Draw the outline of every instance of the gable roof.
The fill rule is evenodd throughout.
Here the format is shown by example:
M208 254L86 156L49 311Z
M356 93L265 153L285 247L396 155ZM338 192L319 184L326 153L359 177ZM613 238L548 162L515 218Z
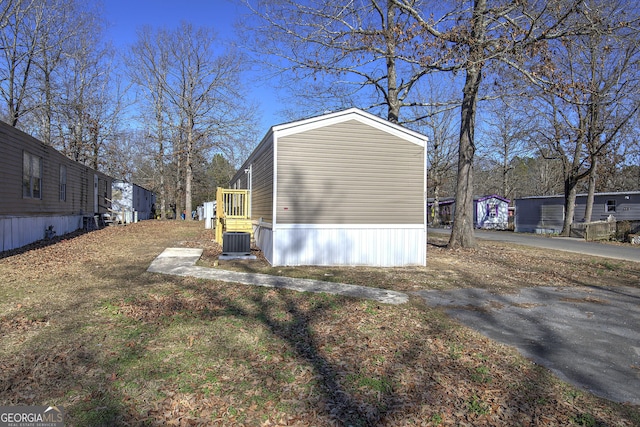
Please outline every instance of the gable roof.
M507 203L511 203L509 199L493 194L495 195L488 195L474 198L474 201L479 202L488 200L494 198L502 201Z
M426 136L397 124L388 121L370 113L364 111L357 108L348 109L296 121L273 126L270 131L279 136L284 136L291 135L351 120L355 120L380 130L424 147L428 139Z
M510 200L500 196L493 194L495 195L478 196L474 196L473 202L480 202L488 200L493 198L497 199L506 203L510 203ZM445 205L454 204L456 201L454 197L446 197L448 198L443 198L439 200L439 206ZM427 200L429 206L433 205L435 200L432 197Z
M635 195L640 195L640 191L619 191L615 192L602 192L598 193L598 192L594 193L594 196L612 196ZM516 200L535 199L549 199L564 198L565 196L561 194L556 195L538 196L529 196L517 198ZM575 196L578 197L586 197L589 195L585 193L580 193Z
M242 165L231 179L231 182L237 180L240 175L244 174L244 171L248 166L267 146L272 137L276 135L279 137L295 134L351 120L355 120L368 125L416 144L425 148L429 137L388 121L370 113L364 111L357 108L348 109L272 126L255 148L244 161Z

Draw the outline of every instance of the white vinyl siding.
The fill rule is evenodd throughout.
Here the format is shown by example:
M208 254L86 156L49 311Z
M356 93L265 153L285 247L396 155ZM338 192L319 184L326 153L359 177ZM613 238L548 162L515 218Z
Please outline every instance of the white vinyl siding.
M280 226L274 235L275 252L269 262L275 265L321 265L330 266L334 265L353 266L365 265L382 267L416 265L426 265L426 232L421 225L392 226L383 224L349 226L329 225L324 226L310 225Z

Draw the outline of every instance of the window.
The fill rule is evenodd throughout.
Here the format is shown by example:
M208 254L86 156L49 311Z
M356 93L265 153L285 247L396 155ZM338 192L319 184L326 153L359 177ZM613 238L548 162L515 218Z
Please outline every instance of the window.
M498 212L499 206L497 203L489 203L486 205L487 211L487 216L491 218L494 218L498 216Z
M605 212L610 213L615 213L616 211L616 200L607 200L605 208Z
M23 197L41 199L41 189L42 163L42 159L27 152L23 152Z
M60 201L66 201L66 195L67 173L67 169L65 165L60 165L59 187L59 197Z

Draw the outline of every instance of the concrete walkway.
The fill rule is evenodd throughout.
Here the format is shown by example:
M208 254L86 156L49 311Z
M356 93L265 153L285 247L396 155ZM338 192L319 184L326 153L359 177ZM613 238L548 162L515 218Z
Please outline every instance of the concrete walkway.
M348 296L372 300L389 304L402 304L408 302L408 296L401 292L361 286L305 279L300 279L252 273L235 272L212 268L195 266L202 253L203 249L177 248L167 248L153 261L147 271L155 273L194 277L250 285L288 289L302 292L325 293Z

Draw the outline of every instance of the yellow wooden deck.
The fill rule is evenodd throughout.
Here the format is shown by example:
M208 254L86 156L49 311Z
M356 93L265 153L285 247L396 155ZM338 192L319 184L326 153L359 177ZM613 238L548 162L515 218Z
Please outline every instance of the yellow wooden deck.
M251 234L251 239L253 239L253 229L250 214L250 207L249 190L229 189L217 187L216 197L215 240L222 245L223 232L247 232Z

